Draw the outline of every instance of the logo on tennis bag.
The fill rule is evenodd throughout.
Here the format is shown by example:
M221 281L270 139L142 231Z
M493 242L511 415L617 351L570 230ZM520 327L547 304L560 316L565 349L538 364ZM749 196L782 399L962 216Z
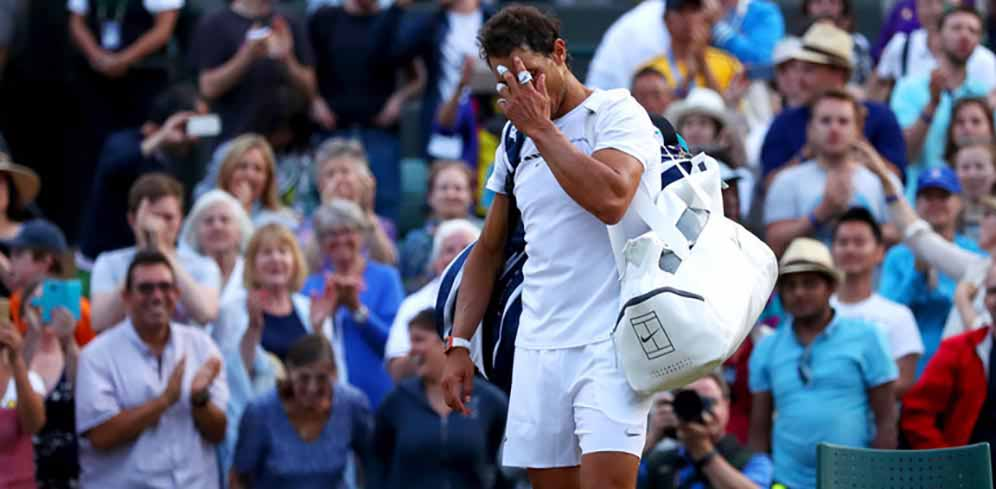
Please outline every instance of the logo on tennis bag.
M526 138L524 134L515 131L511 123L507 123L503 131L504 148L511 170L507 176L505 184L506 195L509 199L508 236L505 247L503 267L494 285L491 298L480 326L472 339L473 346L471 355L477 368L488 380L506 393L510 394L515 340L522 308L521 296L523 279L522 269L527 259L525 251L525 234L519 211L513 194L515 172L521 160L520 154ZM435 308L437 329L444 338L451 333L457 297L463 273L463 267L476 241L462 251L443 272Z
M723 215L719 166L711 157L701 153L689 160L677 161L665 173L676 170L684 176L666 185L655 199L642 184L631 205L651 230L629 241L618 226L608 226L621 282L621 309L612 335L618 358L629 384L635 391L645 394L683 386L713 371L737 350L756 322L774 287L777 276L777 262L771 249L743 227Z

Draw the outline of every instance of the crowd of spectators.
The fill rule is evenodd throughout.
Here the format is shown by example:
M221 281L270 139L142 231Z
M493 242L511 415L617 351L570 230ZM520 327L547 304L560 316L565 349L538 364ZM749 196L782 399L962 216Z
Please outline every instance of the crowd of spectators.
M24 0L0 1L0 99L12 101L0 123L0 169L0 292L9 306L0 328L0 488L192 487L527 488L523 474L499 466L508 394L476 378L470 417L450 410L440 387L445 356L432 313L443 271L478 235L492 194L485 189L503 123L489 66L478 57L477 32L501 5L479 0L432 1L311 0L303 17L270 0L235 0L193 13L184 0L70 0L58 20ZM935 448L996 441L996 327L996 121L996 55L985 45L996 3L979 0L899 0L882 5L885 23L873 32L858 33L854 0L804 0L801 6L772 0L642 0L607 28L587 70L587 85L599 89L627 88L665 132L673 126L691 152L705 151L722 163L724 214L765 239L780 260L779 283L755 329L722 369L678 391L655 395L639 487L814 489L817 442L877 448ZM27 42L53 50L36 32L41 17L65 33L78 126L64 140L74 164L61 169L18 156L56 154L27 129L44 124L11 119L29 103L11 98L25 79L42 76L25 60ZM402 120L415 107L413 140L427 177L414 223L403 208ZM690 396L700 401L699 417L682 411ZM191 129L204 121L218 123L203 134Z

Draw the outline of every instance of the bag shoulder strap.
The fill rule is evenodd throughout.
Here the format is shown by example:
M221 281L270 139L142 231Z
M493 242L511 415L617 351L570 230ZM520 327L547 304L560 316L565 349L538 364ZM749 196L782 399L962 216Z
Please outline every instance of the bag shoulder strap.
M525 142L526 138L524 134L515 129L511 121L504 126L502 140L505 153L510 169L507 175L505 185L506 193L510 198L513 197L514 183L514 175L521 161L521 152Z

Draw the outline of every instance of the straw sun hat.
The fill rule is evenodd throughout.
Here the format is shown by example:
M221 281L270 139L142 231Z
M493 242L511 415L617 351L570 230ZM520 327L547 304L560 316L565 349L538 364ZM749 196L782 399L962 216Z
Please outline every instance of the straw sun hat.
M24 207L32 202L37 196L40 189L40 180L37 174L29 168L13 163L7 154L0 152L0 173L5 173L10 175L18 196L17 206Z

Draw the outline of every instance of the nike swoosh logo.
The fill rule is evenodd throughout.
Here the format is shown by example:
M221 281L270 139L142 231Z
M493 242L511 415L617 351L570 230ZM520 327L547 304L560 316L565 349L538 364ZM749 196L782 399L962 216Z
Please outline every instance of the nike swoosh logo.
M628 437L634 437L641 436L640 433L632 433L628 431L626 433L627 438Z
M649 341L656 333L656 331L655 331L651 333L646 337L640 337L641 342L645 343Z

